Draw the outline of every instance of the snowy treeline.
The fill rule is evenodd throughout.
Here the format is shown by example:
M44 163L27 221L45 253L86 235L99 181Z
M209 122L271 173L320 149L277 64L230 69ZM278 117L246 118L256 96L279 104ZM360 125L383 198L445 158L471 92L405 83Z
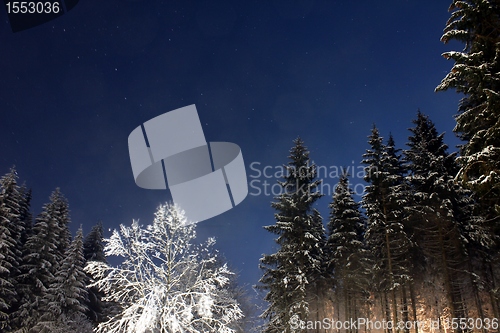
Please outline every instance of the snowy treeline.
M30 210L31 192L18 184L16 170L12 169L0 181L0 332L16 333L122 332L164 333L187 332L247 332L250 320L244 318L243 310L252 310L244 290L236 284L236 278L213 247L214 238L200 245L193 244L195 236L194 225L185 226L184 214L169 204L158 207L153 224L143 227L135 220L130 227L121 225L119 231L115 230L109 239L104 239L102 226L99 222L84 239L81 227L73 239L69 230L70 220L68 202L57 188L33 224ZM119 256L124 261L117 267L110 266L105 259L110 256Z
M454 180L459 169L455 154L449 154L443 139L427 116L419 112L409 135L408 148L401 153L391 135L385 142L375 125L369 137L369 147L363 157L367 186L360 202L356 202L347 173L341 177L332 198L329 217L324 228L320 214L314 207L318 198L321 180L316 178L316 166L310 161L309 152L300 138L295 141L290 153L286 176L279 183L284 189L272 204L276 211L276 223L264 228L277 236L278 249L276 253L264 255L261 260L263 275L258 286L266 292L265 299L270 305L261 316L267 320L263 332L325 332L321 325L309 330L297 326L297 322L310 323L328 318L344 321L360 318L382 321L402 322L458 318L498 318L498 279L500 268L494 260L495 233L484 217L471 192ZM404 330L386 329L392 332Z
M17 184L17 175L15 169L11 171L0 179L0 285L0 331L5 332L92 332L92 323L87 317L87 312L93 310L88 302L87 277L83 269L85 262L84 251L90 253L95 246L91 242L94 231L84 240L81 228L72 241L68 226L70 222L68 203L58 188L51 194L49 203L45 204L33 225L30 209L31 191Z
M454 89L465 96L460 102L454 132L465 142L460 147L460 155L448 154L446 146L429 118L419 112L412 128L407 150L397 150L391 135L385 143L375 126L369 138L369 148L364 155L366 189L360 202L356 202L346 174L340 180L330 204L331 213L325 230L314 204L319 197L315 166L310 164L309 153L300 139L296 140L289 157L288 174L280 183L284 191L272 205L278 211L275 215L276 223L264 228L277 235L278 252L262 256L261 265L263 272L259 287L265 291L269 306L261 316L267 320L264 332L324 332L320 326L308 329L295 326L298 320L313 322L329 317L339 320L362 317L382 321L419 321L457 318L458 328L440 326L440 330L465 331L497 331L498 327L485 327L483 318L498 318L500 306L499 268L500 229L500 2L496 0L451 0L450 14L441 39L444 43L454 40L466 44L463 50L443 53L444 58L455 61L453 67L435 91ZM403 331L424 331L417 327ZM386 328L387 333L399 330Z

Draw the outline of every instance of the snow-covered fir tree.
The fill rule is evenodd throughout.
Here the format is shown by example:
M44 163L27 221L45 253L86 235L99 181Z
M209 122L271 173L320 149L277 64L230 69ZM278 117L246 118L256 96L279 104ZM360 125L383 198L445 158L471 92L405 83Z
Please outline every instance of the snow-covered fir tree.
M107 262L104 252L103 229L102 222L99 222L97 225L93 226L88 235L84 238L83 247L83 251L86 262L92 261ZM106 307L102 300L104 294L95 287L90 287L88 291L87 317L96 325L103 321L105 315ZM92 280L91 278L88 274L89 284Z
M19 220L21 227L21 233L18 245L22 253L25 249L24 245L27 241L32 232L33 216L31 212L31 207L32 191L23 184L20 188L20 198L19 202L20 210Z
M20 203L21 196L19 187L17 184L17 174L13 167L9 172L0 179L0 330L7 331L11 329L10 316L13 310L12 307L17 301L18 295L16 288L16 280L19 273L18 269L22 253L19 246L20 239L22 231L20 221L21 210Z
M90 322L85 323L85 318L87 298L86 277L84 270L85 259L83 253L83 233L81 227L66 252L65 256L46 291L44 293L40 303L39 309L41 314L38 319L36 325L32 328L30 332L44 333L61 332L79 332L84 333L93 331Z
M85 237L83 243L83 249L84 257L86 261L95 261L106 262L106 257L104 252L103 231L103 226L101 221L97 225L93 226L90 232Z
M404 270L404 275L401 276L402 284L400 289L401 305L401 319L406 322L409 320L417 321L417 299L415 293L415 283L416 275L420 274L422 270L422 261L423 257L421 253L413 240L416 227L410 218L411 214L412 193L410 185L406 179L407 171L400 149L396 148L395 141L391 133L385 146L386 160L385 164L389 175L389 183L391 184L393 192L392 198L395 205L400 207L395 218L399 218L405 234L401 243L402 247L401 251L406 259L403 260Z
M39 316L41 300L49 287L64 257L64 253L59 252L65 247L60 244L61 240L67 245L66 240L69 236L68 226L69 222L69 209L67 201L58 188L50 196L50 202L44 205L43 210L36 219L32 232L25 245L26 253L22 260L20 280L19 283L25 297L20 307L16 311L15 316L18 329L27 329L32 327Z
M408 148L404 153L410 172L407 178L412 188L413 195L411 205L412 214L410 218L417 227L415 234L415 239L426 259L425 276L431 279L425 283L435 287L427 294L435 298L426 300L426 304L437 305L429 310L428 314L442 315L446 311L451 318L463 318L468 317L473 308L476 314L482 312L478 299L477 290L473 291L474 296L468 297L465 285L476 282L471 277L479 277L469 270L468 244L477 244L485 247L492 242L484 230L481 219L474 216L474 202L471 198L471 193L455 182L454 177L458 168L455 161L455 154L447 154L447 146L443 141L443 134L438 134L434 125L430 119L419 111L414 121L415 127L409 130L413 133L409 138Z
M368 184L362 199L362 203L367 215L367 226L365 236L366 245L370 252L370 258L373 262L373 288L382 305L383 316L389 321L405 320L406 312L398 310L399 304L403 302L403 309L407 308L406 292L407 286L411 279L409 273L411 265L411 259L409 255L412 244L404 224L405 212L404 208L407 204L408 192L403 176L404 171L401 160L391 138L388 145L384 144L377 128L374 126L369 137L369 143L370 147L363 156L363 162L366 166L364 179Z
M344 172L338 182L330 206L330 218L327 226L328 232L326 251L329 271L333 274L335 292L336 306L343 309L344 314L343 321L367 315L366 309L368 288L367 255L363 242L364 226L364 218L359 208L359 204L354 199L354 194L349 185L348 175Z
M311 318L316 318L321 309L323 300L318 287L321 283L324 276L324 263L323 250L325 241L324 230L320 214L314 207L314 203L323 195L317 191L321 180L316 180L316 167L309 158L309 152L300 138L294 140L294 145L290 151L289 161L285 168L285 174L280 182L282 192L271 205L277 211L275 215L276 223L265 227L267 231L277 235L276 242L279 248L276 253L264 255L261 259L263 274L258 287L267 292L264 299L270 304L261 316L268 320L262 331L267 333L302 332L302 329L294 329L294 322Z
M500 2L493 0L480 0L461 1L453 0L450 7L451 15L447 23L441 40L445 43L453 40L465 43L465 48L461 51L445 52L443 56L454 61L453 69L446 76L436 90L454 89L465 96L460 102L454 130L464 142L460 149L458 178L462 179L466 186L473 190L481 209L481 215L485 217L489 227L496 235L500 235L500 155L500 16ZM488 258L483 271L489 271L486 288L490 291L496 316L500 315L499 304L500 295L497 278L500 273L500 242L497 241L496 248L488 252Z
M71 242L71 233L69 229L69 225L71 221L69 214L69 206L67 201L65 197L61 193L59 188L57 188L52 195L54 199L51 198L54 204L51 212L50 210L51 217L56 219L57 223L57 230L56 228L57 237L56 241L57 247L57 253L60 261L62 261L69 246Z
M441 90L454 89L466 96L460 101L458 114L456 118L457 123L454 130L465 142L461 148L461 154L458 158L460 166L459 175L469 187L477 192L483 211L488 218L500 218L500 83L500 7L500 3L496 0L453 0L450 7L451 15L444 30L441 40L446 43L453 40L465 43L465 48L461 51L444 52L443 56L454 61L453 67L435 90ZM497 222L497 234L500 233Z
M119 256L124 260L117 268L100 261L90 261L85 268L95 279L94 285L105 293L105 300L119 303L122 308L121 312L108 320L99 324L95 332L130 332L142 333L151 332L235 332L230 326L241 317L242 313L236 300L224 291L230 280L231 273L226 265L213 265L217 260L212 248L215 241L211 239L199 245L194 244L195 232L195 224L188 224L182 211L170 204L160 206L156 212L153 224L144 228L135 220L130 227L121 225L119 231L115 230L110 238L105 240L105 256Z
M24 284L24 275L26 272L24 269L24 257L29 253L29 249L26 245L28 239L32 233L32 228L33 218L30 210L31 202L31 190L28 190L24 184L20 188L20 193L19 204L20 210L18 222L20 226L20 236L17 240L18 253L21 253L21 258L15 279L15 284L17 295L16 302L11 304L11 317L10 315L11 326L14 330L20 318L17 315L21 306L29 300L30 287Z

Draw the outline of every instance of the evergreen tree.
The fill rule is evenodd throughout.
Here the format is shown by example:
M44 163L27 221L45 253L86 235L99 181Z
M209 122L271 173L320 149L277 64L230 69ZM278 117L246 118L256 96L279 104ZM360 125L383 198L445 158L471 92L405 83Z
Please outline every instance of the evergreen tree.
M56 241L58 258L60 263L65 256L65 254L71 242L71 233L69 229L70 218L69 213L69 208L67 200L61 193L59 188L57 188L51 196L51 203L53 204L49 213L51 218L55 219L56 224L57 228L55 231L57 236Z
M488 221L488 226L497 236L496 248L487 252L487 258L482 271L486 272L487 288L490 292L495 316L499 315L499 304L500 295L497 278L500 273L499 238L500 230L500 63L500 3L496 0L475 0L461 1L453 0L450 8L451 16L447 23L441 40L445 43L454 40L465 43L465 48L460 52L453 51L444 53L443 57L455 61L452 70L435 90L446 90L451 88L465 95L459 104L456 126L454 130L465 143L461 147L458 162L460 166L458 176L466 186L474 191L481 208L480 212Z
M59 268L59 264L64 258L64 253L59 252L65 247L60 244L65 242L68 234L69 210L67 201L57 188L50 196L50 202L44 205L43 210L37 218L33 227L33 231L26 243L27 254L24 256L21 268L22 273L20 277L22 286L26 290L25 295L30 299L24 299L22 304L15 314L18 328L32 327L36 319L39 315L39 308L41 304L41 300L52 282L55 274Z
M464 287L464 272L473 273L468 271L467 244L485 244L490 242L481 225L481 220L473 217L474 203L470 197L470 193L454 181L454 176L458 168L455 162L455 154L447 154L447 147L443 142L443 134L439 135L433 123L419 111L414 121L415 127L409 130L413 133L409 138L409 149L405 151L405 159L409 163L410 173L408 177L414 195L411 209L413 213L411 218L419 223L419 231L416 235L416 240L426 258L426 272L428 276L435 277L441 280L441 292L432 291L435 296L443 295L443 299L436 298L432 303L437 302L441 309L447 307L450 311L450 317L457 318L466 318L469 305L464 302L466 298Z
M87 310L85 303L87 302L86 275L83 269L85 262L83 251L83 234L80 227L75 238L67 250L65 256L46 291L40 304L41 314L37 324L32 330L34 332L45 333L50 333L59 328L70 327L84 318ZM80 327L77 331L82 331Z
M386 157L386 165L392 190L392 201L395 207L399 206L395 218L398 218L402 225L404 235L401 239L406 239L401 243L402 247L400 253L404 256L403 263L405 268L404 273L401 277L403 286L400 289L401 305L401 313L403 321L408 322L411 306L412 320L417 322L417 299L415 293L415 280L422 270L422 261L423 257L413 240L414 239L415 229L419 227L411 222L411 206L413 193L406 179L407 169L404 163L401 153L401 149L397 149L392 134L390 134L385 147Z
M460 52L452 51L442 54L447 59L452 59L454 63L453 67L435 90L446 90L452 88L465 95L459 106L459 112L456 118L457 123L454 130L465 142L461 148L461 155L458 160L461 167L459 175L470 188L474 189L481 199L482 208L488 217L499 217L500 213L500 14L500 2L496 0L453 0L450 8L451 16L446 25L441 40L445 43L454 40L465 43L465 49Z
M326 251L328 254L328 263L329 271L334 272L335 290L339 301L337 306L344 305L344 320L361 317L361 310L367 302L365 296L367 284L366 265L365 258L367 254L364 248L363 239L364 219L359 208L359 204L355 202L353 190L349 186L348 175L344 172L339 181L334 193L332 202L329 206L331 210L328 225L328 237Z
M363 162L366 166L364 179L368 183L362 201L368 219L365 237L367 248L370 249L373 262L373 282L375 290L381 302L383 314L387 320L397 321L405 318L406 314L404 310L407 306L405 299L407 285L410 280L411 261L408 255L412 246L411 241L404 224L405 216L405 208L408 198L408 191L403 176L404 168L395 148L393 138L389 139L389 145L383 144L383 139L375 125L369 138L370 147L363 156ZM398 305L402 299L403 309L402 313L398 315Z
M31 190L28 190L25 185L20 187L19 208L19 217L17 222L20 228L20 233L16 243L17 250L20 254L19 268L15 277L15 281L16 291L18 296L15 303L14 301L11 305L11 325L14 329L18 320L17 313L19 309L29 298L29 286L24 284L24 274L28 272L23 270L24 264L24 257L30 252L26 245L28 239L32 232L32 215L30 210L31 200Z
M321 180L316 180L316 166L310 162L309 153L302 140L299 138L294 141L295 146L291 149L288 163L285 167L286 173L283 181L278 181L283 191L271 205L278 211L275 215L276 224L264 227L268 231L278 236L276 242L279 247L276 253L262 256L260 266L264 272L260 282L259 288L268 291L265 300L270 304L261 317L268 319L263 332L298 332L303 330L294 328L300 320L304 321L311 317L315 317L317 313L312 313L310 306L313 301L320 304L317 285L324 275L322 271L323 267L324 230L319 212L313 208L314 203L322 196L317 190ZM318 312L320 305L314 311Z
M20 217L20 206L19 202L21 197L19 187L17 184L17 173L13 167L7 174L0 179L0 330L10 330L10 324L9 315L12 311L12 305L16 303L18 295L16 289L16 279L19 272L18 267L21 260L21 252L18 246L22 229L19 221Z
M32 232L33 217L31 211L31 205L32 193L31 189L27 189L24 184L20 189L20 215L19 219L22 229L19 245L22 252L24 249L24 245L27 241Z
M106 258L104 253L103 230L102 222L100 222L92 228L90 232L85 238L83 244L83 251L86 262L95 261L106 263ZM95 287L89 287L88 292L87 317L96 325L104 320L105 312L105 305L102 300L104 294ZM89 274L88 277L89 282L96 282L91 279Z
M104 253L103 232L103 226L101 221L97 225L93 226L91 230L84 240L83 245L83 249L84 257L86 261L93 261L106 262L106 258Z

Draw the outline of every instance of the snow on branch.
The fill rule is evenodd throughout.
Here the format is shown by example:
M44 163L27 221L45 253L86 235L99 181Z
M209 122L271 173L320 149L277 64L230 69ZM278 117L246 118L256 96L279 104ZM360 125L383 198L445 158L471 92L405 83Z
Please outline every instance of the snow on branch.
M98 326L97 331L110 333L127 332L147 333L152 332L234 332L232 325L244 316L238 303L225 289L229 284L231 273L225 264L218 264L215 252L212 248L215 240L211 239L200 245L192 244L195 237L195 224L186 225L183 213L175 206L167 204L159 207L152 225L144 227L134 220L131 226L121 225L119 231L115 230L110 238L105 240L105 252L107 256L120 256L124 260L117 268L101 262L89 262L85 269L94 277L93 285L107 294L104 300L116 303L122 308L121 312Z

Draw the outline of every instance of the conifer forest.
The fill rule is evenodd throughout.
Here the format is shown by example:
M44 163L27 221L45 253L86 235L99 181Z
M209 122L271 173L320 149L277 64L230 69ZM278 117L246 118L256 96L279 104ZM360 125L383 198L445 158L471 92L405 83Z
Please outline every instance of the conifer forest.
M500 308L500 0L453 0L440 42L462 46L461 50L451 50L441 55L453 65L434 90L458 92L461 98L455 110L445 110L455 121L454 133L444 135L424 110L416 110L407 133L407 142L397 142L391 133L381 133L377 123L366 129L366 149L358 154L362 169L363 193L355 193L352 181L354 170L344 169L324 206L320 208L322 178L315 161L315 149L298 134L290 142L290 150L280 154L285 171L276 183L281 190L269 203L274 214L259 222L274 241L272 250L251 265L260 267L261 277L252 287L239 284L239 273L217 248L217 241L214 237L197 238L197 225L188 223L181 208L169 202L159 205L152 221L124 221L106 236L106 221L97 222L85 236L82 227L75 234L71 234L70 204L55 182L53 191L43 207L32 207L32 192L14 166L0 178L0 332L11 333L174 333L178 332L271 333L354 333L371 332L394 333L476 333L499 332ZM447 145L446 139L454 134L462 141L457 150Z

